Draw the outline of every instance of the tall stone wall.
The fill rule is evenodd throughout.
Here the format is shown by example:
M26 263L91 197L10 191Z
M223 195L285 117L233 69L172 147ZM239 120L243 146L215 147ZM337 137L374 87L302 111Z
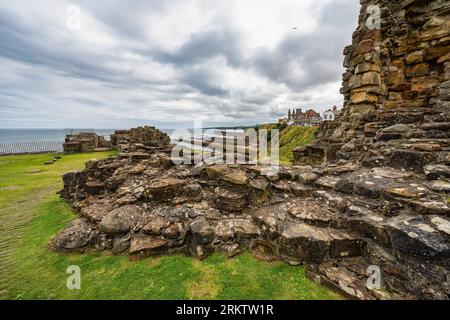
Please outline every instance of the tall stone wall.
M353 36L353 43L344 49L346 71L343 76L343 85L341 91L345 98L343 114L337 122L323 124L318 137L320 146L324 149L325 160L333 162L340 160L357 160L372 165L382 165L392 163L399 157L414 157L420 162L441 161L445 159L445 154L421 154L431 152L448 152L450 124L450 2L443 0L426 1L416 0L390 1L363 0L359 20L359 25ZM298 162L304 161L312 150L297 150L296 158ZM398 154L413 150L414 154Z

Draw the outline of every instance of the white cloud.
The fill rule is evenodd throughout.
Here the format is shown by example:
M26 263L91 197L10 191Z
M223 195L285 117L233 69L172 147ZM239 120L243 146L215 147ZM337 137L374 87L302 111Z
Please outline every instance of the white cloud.
M0 105L0 127L92 127L115 128L149 124L165 127L191 126L194 120L201 119L210 125L239 125L273 121L290 107L311 107L321 110L343 103L339 91L342 68L342 48L351 41L351 33L356 26L359 3L355 0L220 0L216 1L202 0L137 0L133 1L117 0L93 1L17 0L3 2L0 8ZM81 7L81 30L66 29L67 7L73 3Z

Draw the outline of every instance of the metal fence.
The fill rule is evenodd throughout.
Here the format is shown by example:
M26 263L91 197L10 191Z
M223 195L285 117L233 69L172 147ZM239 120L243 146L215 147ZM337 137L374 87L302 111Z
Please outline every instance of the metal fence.
M64 134L67 135L71 134L84 133L95 133L95 129L91 128L86 128L82 129L76 128L65 128L64 130Z
M54 152L63 151L63 146L64 140L43 140L39 141L27 141L5 142L0 142L0 154L16 154L29 153L50 152Z
M63 151L63 144L66 136L68 135L87 132L88 133L96 133L100 136L103 136L106 140L110 140L110 134L115 131L111 129L98 129L96 130L88 128L67 128L65 129L10 129L0 130L0 155L11 154L37 153L46 152L56 152Z

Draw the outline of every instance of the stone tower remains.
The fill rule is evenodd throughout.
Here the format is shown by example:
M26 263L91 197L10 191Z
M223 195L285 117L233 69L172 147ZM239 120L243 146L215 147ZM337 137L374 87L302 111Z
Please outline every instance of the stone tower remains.
M324 123L318 136L319 140L315 146L297 150L294 155L298 163L314 155L317 162L325 161L354 160L369 165L389 165L400 168L413 169L420 172L427 163L450 161L448 154L450 131L450 2L443 0L426 1L418 0L390 1L363 0L358 28L353 35L353 43L344 49L346 71L343 76L343 85L341 91L345 98L344 111L338 122L332 123Z

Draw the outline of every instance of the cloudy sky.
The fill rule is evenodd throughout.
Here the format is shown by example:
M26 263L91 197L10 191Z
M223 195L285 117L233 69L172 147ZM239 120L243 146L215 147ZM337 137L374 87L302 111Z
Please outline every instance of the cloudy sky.
M351 42L351 35L356 26L359 7L359 0L98 0L0 0L0 128L123 128L150 123L163 128L192 127L194 120L202 120L206 126L227 125L250 125L274 120L286 114L288 107L315 108L322 111L335 104L341 107L342 99L339 93L342 71L342 49ZM73 6L80 8L79 24Z

